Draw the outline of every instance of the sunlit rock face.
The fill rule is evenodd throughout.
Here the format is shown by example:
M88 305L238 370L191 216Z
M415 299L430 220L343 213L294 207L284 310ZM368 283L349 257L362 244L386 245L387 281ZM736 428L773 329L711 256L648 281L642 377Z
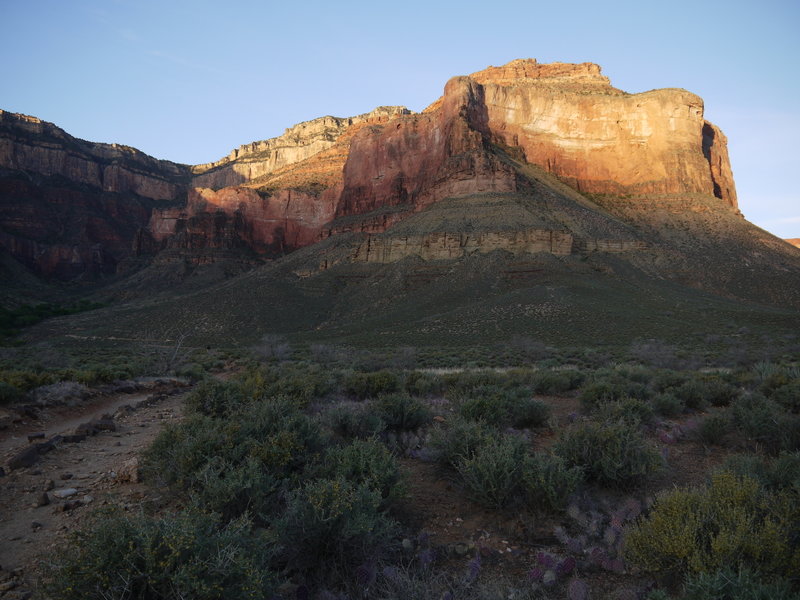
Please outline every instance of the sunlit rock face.
M702 99L682 89L665 89L630 95L613 87L596 64L540 64L531 58L448 80L442 97L420 114L401 107L381 107L353 118L324 117L296 125L278 137L241 146L219 161L192 167L157 160L129 147L79 141L53 125L31 117L0 112L0 199L6 209L1 219L0 246L39 273L68 279L86 272L110 273L129 255L149 256L169 249L174 257L186 250L188 260L197 260L197 249L206 249L202 261L215 261L213 250L241 251L269 259L342 233L381 234L442 200L484 194L539 194L525 170L531 164L558 179L542 185L564 184L607 207L616 202L648 204L665 198L691 204L693 197L712 198L717 210L736 212L738 203L723 133L704 119ZM390 262L409 254L429 259L452 258L474 251L548 252L561 255L588 246L611 249L639 247L635 236L581 232L572 225L546 217L547 224L520 227L519 231L483 229L479 234L456 230L403 234L403 239L373 238L354 252L353 261Z

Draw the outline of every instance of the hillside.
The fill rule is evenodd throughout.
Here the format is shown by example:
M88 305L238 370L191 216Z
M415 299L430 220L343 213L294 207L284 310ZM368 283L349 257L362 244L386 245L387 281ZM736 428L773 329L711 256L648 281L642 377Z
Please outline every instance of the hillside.
M596 64L541 64L528 58L448 81L443 96L418 115L396 106L345 119L326 117L295 126L278 138L244 145L216 163L189 167L156 161L132 150L78 142L53 126L5 113L3 165L3 251L40 275L70 279L95 274L92 295L112 306L42 328L35 336L54 337L67 330L100 337L131 337L145 321L152 329L179 326L201 343L236 344L274 332L374 344L450 342L469 344L523 333L553 343L586 337L624 342L637 337L681 337L733 327L762 327L766 331L790 331L796 327L800 305L800 250L747 222L740 213L723 133L704 118L702 99L684 90L666 89L630 95L613 87ZM74 217L60 232L38 231L52 205Z

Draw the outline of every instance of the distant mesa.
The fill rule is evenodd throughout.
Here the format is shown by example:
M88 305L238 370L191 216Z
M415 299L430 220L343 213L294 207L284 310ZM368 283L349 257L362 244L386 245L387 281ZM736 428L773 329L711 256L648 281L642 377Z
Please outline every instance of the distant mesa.
M0 111L0 249L37 275L62 280L120 277L149 265L185 263L187 268L233 260L245 268L286 256L302 248L317 247L314 258L295 271L305 277L340 263L394 263L410 257L424 261L457 260L475 253L507 252L515 256L543 253L561 257L599 253L650 256L647 268L694 285L716 285L691 275L682 258L716 236L729 242L737 235L760 247L781 248L780 242L750 227L740 214L724 133L704 118L703 100L683 89L661 89L632 95L613 87L596 64L539 63L529 58L449 79L440 98L419 114L398 106L379 107L369 113L347 118L327 116L295 125L276 138L244 144L216 162L190 166L154 159L130 147L84 142L37 118ZM696 226L699 237L676 241ZM734 277L719 275L722 284L734 286Z

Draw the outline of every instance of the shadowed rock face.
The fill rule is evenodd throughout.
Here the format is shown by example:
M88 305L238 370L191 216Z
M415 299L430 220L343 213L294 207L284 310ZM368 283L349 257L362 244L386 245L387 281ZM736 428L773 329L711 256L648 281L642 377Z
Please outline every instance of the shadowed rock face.
M665 89L630 95L613 88L596 64L541 64L527 58L448 81L443 96L422 113L413 114L401 107L382 107L364 115L348 118L325 117L294 126L279 137L242 146L220 161L192 167L156 160L126 146L87 143L35 118L0 112L0 200L4 208L0 245L40 274L67 279L86 273L111 273L128 254L148 255L166 250L194 261L202 248L204 263L238 250L272 258L344 232L385 234L361 246L351 259L372 262L394 261L411 254L425 258L446 258L496 249L563 254L587 248L604 251L642 248L641 239L618 227L584 197L572 198L573 208L516 232L483 229L478 236L459 230L403 234L402 240L391 240L392 227L444 199L484 194L524 194L541 200L533 212L553 211L545 198L560 184L573 188L558 197L564 199L575 191L613 204L615 196L649 203L655 198L717 198L719 210L737 211L736 193L723 134L703 118L703 100L685 90ZM532 164L553 179L536 178L525 169ZM598 219L609 232L586 233Z

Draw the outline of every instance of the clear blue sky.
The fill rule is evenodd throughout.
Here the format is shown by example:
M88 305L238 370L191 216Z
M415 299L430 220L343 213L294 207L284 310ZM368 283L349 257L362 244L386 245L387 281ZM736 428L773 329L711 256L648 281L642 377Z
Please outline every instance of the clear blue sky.
M800 172L800 4L797 0L546 1L450 1L363 2L123 0L0 0L0 108L39 116L86 140L129 144L159 158L193 164L215 160L241 144L278 135L295 123L324 115L351 116L384 104L401 104L418 111L437 98L448 78L528 56L543 62L597 62L615 86L632 93L660 87L683 87L705 98L706 116L726 132L742 210L748 219L782 237L800 237L800 187L792 178Z

